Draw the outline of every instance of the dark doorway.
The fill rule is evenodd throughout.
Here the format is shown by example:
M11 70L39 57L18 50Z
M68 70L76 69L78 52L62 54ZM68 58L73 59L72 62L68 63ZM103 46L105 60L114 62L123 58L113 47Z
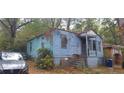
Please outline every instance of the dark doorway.
M114 54L114 61L115 65L121 65L122 61L122 57L119 53L115 53L117 54Z
M85 57L86 57L87 54L86 49L86 38L84 37L81 38L81 42L82 48L81 46L82 50L82 56Z

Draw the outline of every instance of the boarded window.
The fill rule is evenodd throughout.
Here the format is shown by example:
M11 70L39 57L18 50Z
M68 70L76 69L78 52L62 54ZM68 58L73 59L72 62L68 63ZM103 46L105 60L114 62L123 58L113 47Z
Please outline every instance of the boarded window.
M62 34L61 35L61 48L67 48L67 43L68 41L66 35Z
M30 42L30 53L32 50L32 42Z

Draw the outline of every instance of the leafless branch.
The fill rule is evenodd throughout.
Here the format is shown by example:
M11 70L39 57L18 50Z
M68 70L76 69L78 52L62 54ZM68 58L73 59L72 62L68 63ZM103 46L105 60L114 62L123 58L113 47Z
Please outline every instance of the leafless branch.
M12 25L8 17L7 19L6 19L10 26Z
M0 21L5 28L8 29L10 28L1 20Z
M22 25L17 26L16 30L17 29L19 29L19 28L32 22L34 22L32 20L27 22L20 24Z
M61 24L62 18L59 18L59 19L56 25L57 29Z
M50 18L52 27L53 29L55 25L55 18L51 18L51 20Z

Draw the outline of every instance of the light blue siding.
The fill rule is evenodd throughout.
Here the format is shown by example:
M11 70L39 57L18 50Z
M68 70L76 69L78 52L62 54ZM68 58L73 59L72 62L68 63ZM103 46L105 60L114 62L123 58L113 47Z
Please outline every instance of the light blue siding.
M42 36L38 36L40 37L35 38L28 42L27 47L27 51L28 55L32 56L33 57L37 57L38 49L41 48L42 48L42 42L44 44L44 48L50 49L51 51L52 47L50 40L49 41L46 37ZM32 50L30 50L30 45L32 42Z
M100 63L100 65L103 64L103 52L102 39L98 36L97 35L95 39L96 43L96 51L93 52L97 55L93 56L88 56L87 59L87 63L88 67L97 67ZM99 51L99 46L101 49ZM100 46L99 44L100 41Z
M74 54L79 54L80 56L81 52L81 44L80 40L74 33L70 33L65 31L56 31L55 33L54 31L53 44L53 53L55 57L63 57L72 56ZM67 48L61 48L61 34L62 34L66 35L67 39L68 44L67 42Z
M96 45L97 53L97 57L103 57L103 51L102 40L98 35L96 38ZM99 51L99 46L98 42L102 42L100 44L102 45L100 45L101 51Z
M55 58L55 63L59 64L60 63L60 59L64 57L70 57L74 54L78 54L81 55L81 42L79 38L73 33L68 32L64 31L54 31L53 36L54 36L53 39L53 54L56 59ZM64 34L67 38L67 48L61 48L61 34Z

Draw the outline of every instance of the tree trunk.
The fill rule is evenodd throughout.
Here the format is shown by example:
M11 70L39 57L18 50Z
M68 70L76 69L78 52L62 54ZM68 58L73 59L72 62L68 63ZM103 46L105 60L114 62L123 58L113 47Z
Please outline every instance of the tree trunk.
M118 27L119 29L119 33L118 31L120 38L120 42L123 46L124 44L124 19L122 18L117 18L115 19L117 22Z
M14 47L15 38L12 38L11 36L10 43L10 50L15 48Z
M124 29L120 29L120 40L122 45L124 45Z
M10 33L11 31L11 37L14 38L16 37L16 32L17 28L16 30L17 24L17 19L13 18L12 20L11 18L11 26L10 31L11 29Z
M67 21L67 28L65 29L70 30L71 18L68 18Z

